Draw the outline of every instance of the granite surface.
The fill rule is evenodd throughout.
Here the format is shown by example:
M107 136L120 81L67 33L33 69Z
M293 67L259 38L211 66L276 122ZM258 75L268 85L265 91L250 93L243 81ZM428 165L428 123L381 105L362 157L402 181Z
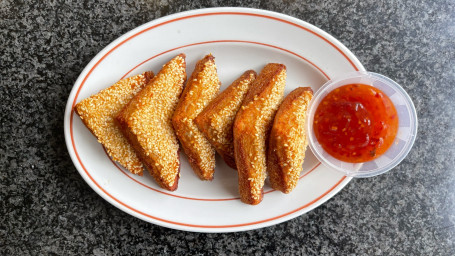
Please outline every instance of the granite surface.
M455 1L396 1L353 0L345 1L320 0L302 1L237 0L219 1L131 1L22 1L2 0L0 6L0 255L54 255L86 254L101 255L134 254L215 254L294 255L455 255ZM406 89L415 103L419 120L419 131L415 145L406 159L391 172L374 178L354 180L333 198L310 213L281 224L253 231L223 234L207 234L176 231L147 223L122 212L98 196L83 180L71 162L65 146L63 131L63 116L67 97L78 75L96 53L117 37L141 24L166 15L186 10L217 6L239 6L265 9L285 13L316 25L334 36L351 49L368 70L384 74L394 79Z

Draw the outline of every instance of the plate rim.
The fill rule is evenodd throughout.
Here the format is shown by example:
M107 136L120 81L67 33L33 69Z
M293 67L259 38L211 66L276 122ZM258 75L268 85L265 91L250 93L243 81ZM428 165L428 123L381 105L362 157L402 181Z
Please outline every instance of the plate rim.
M156 218L150 218L131 209L117 200L112 196L93 180L88 177L78 162L80 160L72 148L72 138L70 138L70 122L72 121L74 104L71 100L81 89L77 90L76 85L80 84L87 78L87 74L101 62L108 53L114 50L128 40L161 24L165 24L177 20L181 20L192 17L204 16L220 14L249 15L259 17L269 18L302 28L314 34L330 44L338 50L351 64L356 69L361 70L365 70L363 66L354 54L345 46L335 38L326 32L307 22L288 15L271 11L259 9L238 7L214 7L181 12L162 17L145 23L132 29L119 37L110 43L95 55L82 71L73 85L67 101L64 117L64 129L65 141L68 152L74 165L87 184L99 195L105 200L117 208L128 214L150 223L169 228L185 231L212 233L222 233L253 230L278 224L294 218L310 211L321 205L334 196L346 186L352 178L345 176L328 191L312 201L310 205L306 207L300 207L284 216L280 215L275 218L270 218L259 223L248 223L248 225L233 226L227 227L216 226L210 227L202 227L199 225L181 225L172 221L160 220Z

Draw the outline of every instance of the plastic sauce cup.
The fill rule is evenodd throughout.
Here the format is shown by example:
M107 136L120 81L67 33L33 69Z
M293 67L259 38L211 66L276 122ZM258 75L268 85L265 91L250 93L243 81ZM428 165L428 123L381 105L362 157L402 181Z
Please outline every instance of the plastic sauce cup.
M329 167L337 170L351 177L372 177L387 172L399 164L404 159L411 149L416 137L418 124L416 111L411 99L404 89L394 81L382 75L371 72L361 71L346 74L326 82L314 95L312 99L307 117L307 132L309 139L309 145L312 151L321 163ZM317 108L322 100L328 93L337 88L349 84L364 84L372 86L380 90L389 97L396 109L399 120L399 127L394 142L386 152L377 158L373 160L361 163L354 163L346 162L336 159L324 150L316 138L313 127L314 117Z

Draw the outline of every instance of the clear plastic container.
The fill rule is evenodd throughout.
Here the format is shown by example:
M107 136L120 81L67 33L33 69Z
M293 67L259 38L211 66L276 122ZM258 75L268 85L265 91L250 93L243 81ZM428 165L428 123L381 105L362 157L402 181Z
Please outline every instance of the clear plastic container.
M317 158L325 165L342 172L346 175L352 177L372 177L386 172L390 170L400 163L406 156L412 148L417 132L417 116L415 108L411 99L404 89L398 84L392 80L380 74L363 71L346 74L331 80L326 83L315 93L310 106L307 122L307 133L309 137L309 144L312 151ZM396 137L393 143L387 151L376 159L367 162L359 163L352 163L341 161L333 157L325 151L319 143L315 135L313 128L314 115L318 106L321 101L328 93L337 88L348 84L366 84L377 88L387 95L391 100L396 108L399 120L399 125Z

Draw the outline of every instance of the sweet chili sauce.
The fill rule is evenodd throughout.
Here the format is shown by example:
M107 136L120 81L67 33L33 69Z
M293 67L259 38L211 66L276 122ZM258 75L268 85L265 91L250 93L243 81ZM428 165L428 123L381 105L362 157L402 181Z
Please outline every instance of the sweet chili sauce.
M356 163L369 161L378 157L386 151L392 144L395 138L398 128L398 118L396 110L390 99L380 90L371 86L363 84L348 84L335 89L325 96L317 108L314 118L314 131L317 139L325 151L334 157L342 161Z

